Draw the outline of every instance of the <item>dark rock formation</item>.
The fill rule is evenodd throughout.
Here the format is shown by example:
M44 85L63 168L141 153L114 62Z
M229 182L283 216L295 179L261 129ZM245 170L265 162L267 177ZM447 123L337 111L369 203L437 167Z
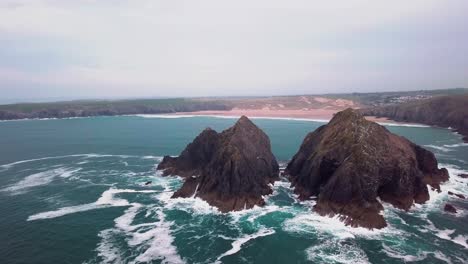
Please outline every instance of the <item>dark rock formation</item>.
M461 194L454 193L450 191L449 190L448 194L454 196L455 196L461 199L465 199L465 196Z
M456 214L457 212L456 208L452 205L447 203L446 205L445 203L444 210L445 211L447 211L445 212Z
M468 142L468 95L441 96L428 99L389 106L369 108L360 111L365 115L390 118L396 121L410 122L414 122L443 127L450 127L458 132L462 135L465 142Z
M163 175L178 175L186 178L182 187L172 197L189 197L196 196L219 208L223 212L238 210L264 204L263 195L269 195L272 191L269 184L278 179L279 169L278 163L272 153L268 136L246 117L242 116L234 126L220 133L208 128L195 138L178 157L172 157L166 156L157 168L163 170Z
M468 174L459 174L458 176L462 177L463 178L468 178Z
M406 210L412 206L413 202L422 203L430 199L426 183L440 190L439 183L448 180L448 173L446 169L438 169L436 160L433 154L404 138L391 133L384 127L367 120L355 110L348 109L336 114L328 124L320 127L315 131L307 135L298 152L289 163L285 172L289 176L295 191L301 199L306 199L312 196L318 196L318 200L313 209L322 215L332 215L339 214L346 224L371 228L382 228L386 226L386 221L380 213L383 207L378 198L398 208Z

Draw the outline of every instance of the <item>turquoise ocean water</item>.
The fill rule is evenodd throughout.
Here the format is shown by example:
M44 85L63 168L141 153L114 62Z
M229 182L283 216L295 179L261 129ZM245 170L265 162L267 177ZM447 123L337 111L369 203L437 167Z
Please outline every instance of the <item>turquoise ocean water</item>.
M220 131L232 125L236 119L209 117L164 118L160 116L122 116L51 120L0 121L0 263L335 263L468 263L468 201L446 195L448 190L468 196L468 180L456 175L468 172L468 144L463 144L460 136L445 129L425 127L388 126L392 132L402 135L434 152L442 166L447 167L451 177L450 182L442 186L443 193L431 192L431 200L406 212L386 206L384 213L390 227L376 231L346 227L336 219L319 216L311 211L314 201L299 202L284 179L276 183L265 207L232 213L222 214L197 198L169 199L173 191L182 185L178 177L161 177L155 167L163 155L176 155L207 126ZM269 135L274 153L282 166L294 155L306 134L324 123L296 120L254 119L255 123ZM442 209L448 201L460 210L455 216L444 213ZM145 181L153 181L152 186L144 186Z

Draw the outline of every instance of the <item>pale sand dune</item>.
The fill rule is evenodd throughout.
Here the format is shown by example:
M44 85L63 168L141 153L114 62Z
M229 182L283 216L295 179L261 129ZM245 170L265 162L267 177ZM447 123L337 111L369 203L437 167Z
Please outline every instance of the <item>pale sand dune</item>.
M213 116L240 116L245 115L249 117L265 117L292 118L312 119L323 120L330 120L336 112L340 111L342 110L330 109L311 109L307 110L301 109L295 110L297 109L282 110L284 109L270 109L266 107L262 109L243 109L235 108L231 110L223 111L207 111L185 112L179 112L171 115L190 115ZM369 116L365 118L375 122L383 123L408 124L408 123L397 122L386 118L378 118L373 116Z

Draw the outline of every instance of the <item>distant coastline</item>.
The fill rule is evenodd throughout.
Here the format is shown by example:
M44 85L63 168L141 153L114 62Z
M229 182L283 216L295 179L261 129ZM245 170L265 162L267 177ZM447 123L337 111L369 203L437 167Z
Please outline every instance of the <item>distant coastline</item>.
M407 125L416 126L420 124L449 128L464 136L463 140L468 143L468 89L448 89L442 90L394 92L311 95L244 97L179 98L161 99L142 99L86 101L71 101L44 103L24 103L5 105L0 105L0 121L8 120L33 119L59 119L101 116L148 115L164 115L168 117L174 117L187 115L198 116L239 117L243 115L254 118L289 119L327 122L338 112L348 108L359 109L364 116L369 120L388 125Z
M463 136L463 141L468 143L468 94L462 95L440 96L418 101L411 102L380 107L374 107L360 110L365 115L382 117L404 122L416 122L426 124L432 126L444 127L449 128Z

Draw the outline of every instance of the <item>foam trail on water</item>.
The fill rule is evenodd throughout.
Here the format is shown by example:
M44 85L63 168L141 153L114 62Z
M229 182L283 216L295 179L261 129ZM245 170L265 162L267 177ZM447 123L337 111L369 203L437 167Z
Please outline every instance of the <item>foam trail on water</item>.
M212 206L205 201L197 197L189 198L170 198L172 195L172 193L166 193L166 194L159 196L161 201L165 202L164 208L171 210L182 210L196 215L213 214L220 214L220 211L216 207Z
M387 255L392 258L395 258L403 260L406 264L406 262L411 262L420 261L426 258L427 257L427 253L425 252L420 253L416 256L411 255L407 255L401 252L400 252L396 249L390 247L384 244L382 244L383 250L383 252Z
M9 187L0 190L1 191L9 191L15 193L13 194L18 194L22 193L28 189L34 187L36 187L48 184L54 180L55 178L59 176L63 178L68 178L81 169L81 168L71 170L66 168L59 168L45 171L33 174L27 176L23 179Z
M354 238L357 236L362 237L377 237L386 234L398 233L398 231L391 226L386 227L378 230L370 230L366 228L345 226L347 225L339 219L339 216L332 217L322 216L314 212L306 211L298 214L294 217L285 221L283 224L283 230L288 232L302 234L306 233L319 234L327 234L341 239Z
M115 224L116 227L121 230L129 233L141 227L152 226L156 225L156 223L146 223L134 225L132 225L132 223L137 214L143 206L142 204L136 203L130 203L131 207L126 210L123 215L119 217L114 220ZM141 233L132 233L134 236ZM138 244L140 243L135 243Z
M122 263L124 262L121 257L120 253L120 249L114 246L114 244L112 240L113 238L113 230L111 229L107 229L102 231L97 235L101 238L101 239L96 250L97 251L97 255L102 258L102 262L100 263Z
M91 204L86 204L74 206L64 207L54 211L50 211L44 212L29 216L27 220L28 221L32 221L42 219L49 219L59 217L70 214L75 213L87 211L112 206L110 205L97 205L94 203L89 203Z
M453 237L453 242L458 244L466 248L467 249L468 249L468 245L467 240L468 242L468 236L459 235L454 238Z
M152 190L141 190L121 189L117 189L111 188L106 190L96 202L92 203L73 206L64 207L57 210L44 212L29 216L27 221L31 221L35 220L55 218L74 213L81 212L109 207L127 206L131 205L127 200L119 198L114 197L115 194L124 193L152 193L157 192Z
M468 183L468 179L460 177L459 174L468 173L457 166L448 164L443 164L439 163L439 168L445 168L449 171L450 180L441 184L441 192L428 188L430 199L423 204L414 204L408 212L410 214L427 214L427 212L436 211L441 211L443 203L449 199L448 191L463 195L468 196L468 189L465 187ZM455 216L461 216L463 215L462 211Z
M232 248L219 256L216 261L215 263L221 263L220 261L223 257L227 256L232 255L240 251L242 246L243 245L249 241L256 238L271 235L275 233L276 232L272 229L261 228L257 233L252 234L243 236L243 237L238 238L233 242L232 243Z
M439 251L437 251L433 253L434 257L445 262L445 263L452 264L452 262L449 257L446 256L446 255Z
M219 214L220 212L216 207L212 206L205 201L197 197L181 198L182 197L175 198L171 198L174 193L173 189L174 187L173 185L181 182L181 178L169 178L157 177L155 183L163 186L164 190L160 193L155 196L155 199L162 202L165 209L172 210L182 210L196 215L207 214Z
M158 160L163 158L159 156L146 156L140 157L142 156L126 155L119 155L105 154L89 153L87 154L77 154L58 156L51 156L33 159L30 159L18 161L6 164L0 165L0 168L9 168L15 165L31 162L45 160L54 159L58 159L72 157L85 157L92 158L107 157L111 157L132 158L154 159Z
M434 224L429 220L426 220L429 224L425 226L427 230L429 230L433 232L436 236L442 239L447 240L460 245L468 249L468 242L467 244L468 236L458 235L453 238L450 236L456 231L453 229L443 229L443 230L436 228Z
M44 157L40 158L23 160L10 163L6 164L0 165L0 167L8 168L12 166L24 163L32 162L37 161L52 159L57 159L71 157L84 157L92 155L99 155L97 154L75 154L73 155L55 156Z
M164 213L160 210L156 211L159 221L155 222L132 225L135 218L144 206L139 203L131 203L129 208L119 217L114 220L115 224L115 228L102 231L100 235L102 240L97 248L98 254L107 263L112 263L119 262L120 258L120 252L111 241L114 235L123 234L128 237L127 244L131 247L135 247L139 250L143 248L145 250L129 263L147 263L156 260L161 260L162 263L186 263L178 254L177 249L173 244L174 240L170 228L174 222L166 222ZM109 200L109 196L103 195L101 200L105 201ZM152 228L143 232L141 228L151 227ZM119 190L113 193L122 192L125 190Z
M129 245L137 245L149 240L149 246L143 253L136 257L132 263L150 262L153 260L160 260L164 263L173 264L186 263L178 254L177 249L173 244L174 238L171 234L170 226L174 223L165 221L165 216L163 212L159 211L156 213L158 214L159 222L155 223L155 227L147 232L139 233L138 232L133 234L133 238L129 241Z
M458 175L464 174L468 174L468 171L464 170L457 166L448 164L439 164L439 167L443 167L447 169L450 177L449 181L446 182L441 185L443 191L450 191L454 192L468 196L468 190L466 187L468 184L468 178L464 178Z
M426 147L427 147L438 150L445 152L449 152L454 150L451 149L446 147L440 146L429 144L427 145L423 145Z
M454 148L468 146L468 143L459 143L457 144L446 144L442 146L445 147L450 148Z
M0 120L0 122L13 122L32 121L36 121L55 120L65 120L80 119L89 118L93 118L93 116L84 116L82 117L63 117L59 118L55 117L45 118L26 118L18 119L4 120Z
M351 264L360 263L370 263L367 256L365 252L356 245L352 244L345 243L341 244L339 240L328 239L327 240L316 245L310 247L306 249L306 254L308 260L314 263L347 263Z
M260 207L256 205L255 206L249 209L245 209L240 211L234 211L227 213L232 219L232 223L237 223L241 221L241 219L245 219L248 221L253 223L256 219L263 216L273 212L278 212L287 210L289 208L282 208L276 205L268 205L261 207Z

